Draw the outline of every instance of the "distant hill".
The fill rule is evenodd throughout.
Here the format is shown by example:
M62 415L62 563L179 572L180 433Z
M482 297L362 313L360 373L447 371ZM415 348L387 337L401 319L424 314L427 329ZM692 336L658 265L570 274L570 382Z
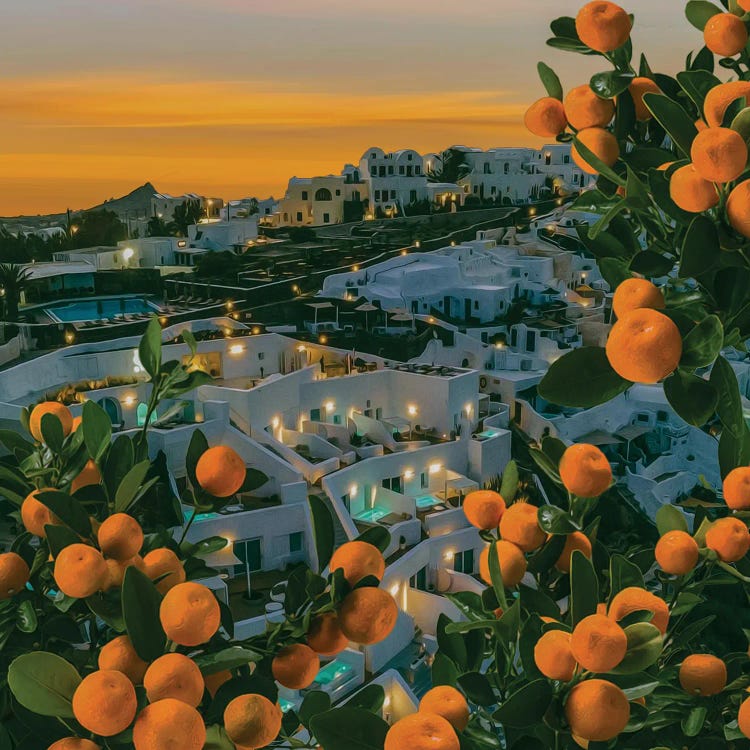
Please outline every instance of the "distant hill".
M75 214L87 211L106 209L114 212L121 216L129 214L131 218L146 217L150 215L152 196L159 191L149 182L148 182L124 196L106 200L100 204L87 209L77 209L70 211ZM0 217L0 224L40 227L57 224L66 220L66 212L44 215L32 215L9 217Z

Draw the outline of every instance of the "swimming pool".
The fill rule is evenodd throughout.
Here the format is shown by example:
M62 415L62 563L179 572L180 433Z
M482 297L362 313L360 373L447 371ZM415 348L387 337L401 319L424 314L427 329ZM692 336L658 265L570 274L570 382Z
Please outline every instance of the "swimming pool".
M348 664L334 660L322 668L321 668L316 677L315 682L321 685L329 684L338 678L352 671L352 666Z
M382 506L377 506L377 505L372 508L367 509L356 515L355 520L372 522L376 522L389 514L390 511Z
M440 499L431 494L427 494L415 498L416 506L419 509L426 509L442 503Z
M501 434L502 431L491 428L487 428L477 434L476 437L485 438L485 439L495 437Z
M46 312L57 322L87 321L110 318L122 314L152 314L158 312L158 308L143 297L125 297L123 298L108 298L80 300L57 304L45 307Z

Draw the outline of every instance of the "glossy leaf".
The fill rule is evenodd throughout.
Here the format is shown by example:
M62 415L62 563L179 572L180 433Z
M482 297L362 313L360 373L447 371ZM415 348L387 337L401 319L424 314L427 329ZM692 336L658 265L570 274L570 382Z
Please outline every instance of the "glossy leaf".
M328 564L333 553L335 533L333 520L328 506L318 497L314 495L309 495L308 500L312 518L313 533L317 554L319 571L323 571Z
M620 554L613 554L610 560L610 601L618 593L624 589L633 586L641 588L645 586L643 575L639 567Z
M664 392L670 404L677 414L689 424L699 427L707 423L713 416L716 410L718 401L718 395L714 387L707 381L691 373L678 370L664 381Z
M736 375L730 363L723 357L719 356L712 367L709 382L714 388L718 395L717 412L725 429L737 438L741 437L746 430L740 393Z
M64 492L52 490L37 493L36 498L47 507L68 527L80 535L87 537L91 534L91 525L89 516L84 507L74 498Z
M705 216L697 216L691 223L683 241L679 274L681 278L697 277L706 272L717 262L721 251L718 234L715 222Z
M312 732L320 744L328 750L382 750L389 727L383 719L361 708L351 708L344 706L314 716L310 723Z
M38 715L65 718L73 718L72 697L82 678L73 665L58 655L42 651L33 651L17 657L11 663L8 669L7 680L14 697L23 707Z
M559 78L552 68L540 61L537 66L539 77L547 92L548 96L562 101L563 97L563 88Z
M619 674L624 674L641 672L655 663L661 654L663 646L663 637L660 631L653 624L646 622L640 622L628 626L624 628L627 638L627 651L623 660L613 671Z
M596 612L599 601L599 590L597 577L592 563L580 550L574 550L571 556L570 587L571 587L570 604L571 622L574 626L586 617Z
M665 95L649 92L643 96L644 102L655 118L670 136L677 147L689 158L692 143L697 134L697 130L694 122L680 105Z
M166 643L166 637L160 621L159 610L162 599L153 582L143 573L134 566L126 568L121 592L123 613L129 636L135 650L143 661L151 661L163 654Z
M552 700L553 692L551 684L545 679L539 679L530 682L522 687L510 696L493 714L493 718L505 726L517 728L529 727L541 721Z
M674 505L666 504L659 508L655 518L658 532L662 536L668 532L677 530L681 531L688 532L688 525L684 513Z
M87 400L83 406L81 427L83 431L84 440L89 456L94 460L98 462L110 444L112 429L112 424L109 417L102 407L92 400Z
M590 88L600 97L606 99L613 99L626 90L632 82L634 77L634 73L625 73L617 71L607 71L600 73L594 74L590 80Z
M543 505L538 510L538 522L540 527L549 534L568 534L580 529L568 512L561 509L553 505Z
M162 330L158 318L154 317L150 321L145 332L140 341L138 351L140 361L143 367L153 380L156 377L161 367L161 343Z
M115 495L115 512L125 512L133 503L141 488L148 472L151 467L151 462L147 459L134 465L125 475L117 488Z

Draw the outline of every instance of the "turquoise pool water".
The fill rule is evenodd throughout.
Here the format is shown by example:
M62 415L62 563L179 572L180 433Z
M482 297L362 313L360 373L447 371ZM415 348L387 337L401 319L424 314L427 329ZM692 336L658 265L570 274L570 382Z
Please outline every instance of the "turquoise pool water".
M325 685L330 683L347 673L352 671L352 666L348 664L335 661L333 661L321 668L315 680L318 684Z
M377 505L372 508L364 510L354 517L357 520L375 522L388 515L390 511L386 508Z
M490 428L488 428L476 434L478 437L491 438L501 434L499 430L497 430Z
M432 507L441 503L442 501L438 498L431 494L427 494L415 498L416 506L419 509L426 509Z
M283 713L285 713L294 707L294 703L283 698L279 698L279 705Z
M82 300L58 304L46 307L46 312L61 322L85 321L96 320L104 318L112 318L116 315L123 314L146 313L157 313L157 308L145 299L136 297L116 298Z
M218 518L221 514L214 512L208 512L204 513L198 513L195 517L194 522L209 519ZM184 510L183 514L185 521L189 520L192 514L192 510Z

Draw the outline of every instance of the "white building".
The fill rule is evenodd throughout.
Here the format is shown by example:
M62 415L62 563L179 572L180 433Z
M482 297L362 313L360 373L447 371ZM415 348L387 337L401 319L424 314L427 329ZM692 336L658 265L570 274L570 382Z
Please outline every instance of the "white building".
M174 196L166 193L162 194L158 193L152 197L151 204L151 215L161 218L167 223L173 220L175 209L186 202L194 202L198 203L203 214L208 218L217 217L224 205L224 201L220 198L210 197L193 193L187 193L182 195Z
M381 148L373 147L364 152L359 162L360 174L369 186L370 206L370 213L381 213L385 216L403 215L407 206L428 199L427 186L427 177L425 173L423 157L413 149L405 149L387 153Z

